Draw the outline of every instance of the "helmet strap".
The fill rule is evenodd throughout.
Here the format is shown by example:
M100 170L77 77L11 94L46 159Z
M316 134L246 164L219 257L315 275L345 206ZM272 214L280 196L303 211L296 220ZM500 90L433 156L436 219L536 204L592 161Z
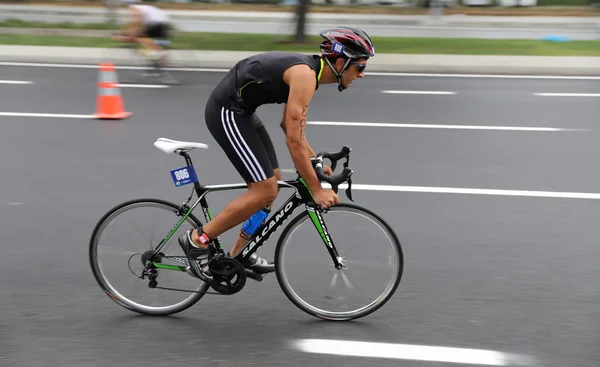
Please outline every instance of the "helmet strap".
M350 58L347 58L345 63L342 68L341 71L338 72L334 66L330 62L329 58L325 58L325 60L329 66L332 70L335 76L338 83L338 90L341 92L347 88L342 85L342 83L341 76L348 66L351 60Z

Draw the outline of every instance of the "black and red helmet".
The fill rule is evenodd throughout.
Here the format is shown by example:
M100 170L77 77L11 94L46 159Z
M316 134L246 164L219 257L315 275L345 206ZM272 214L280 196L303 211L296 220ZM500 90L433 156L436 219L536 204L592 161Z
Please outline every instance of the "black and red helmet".
M369 58L374 56L375 52L373 44L369 36L363 31L359 29L348 27L336 27L319 33L324 39L320 46L321 54L327 58L334 56L352 59L365 58Z

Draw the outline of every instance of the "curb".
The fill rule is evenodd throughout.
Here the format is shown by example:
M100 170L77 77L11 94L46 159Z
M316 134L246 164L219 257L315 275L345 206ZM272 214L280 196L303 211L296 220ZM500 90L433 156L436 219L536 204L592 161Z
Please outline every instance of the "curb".
M600 57L557 57L535 56L490 56L468 55L423 55L401 54L380 54L369 62L367 74L371 72L442 73L491 74L550 75L581 76L600 76ZM100 63L111 62L119 66L140 66L128 51L119 49L34 46L5 46L0 49L0 60L6 62L19 62L98 65ZM224 69L229 69L239 60L260 52L224 51L189 51L177 50L173 56L173 67Z

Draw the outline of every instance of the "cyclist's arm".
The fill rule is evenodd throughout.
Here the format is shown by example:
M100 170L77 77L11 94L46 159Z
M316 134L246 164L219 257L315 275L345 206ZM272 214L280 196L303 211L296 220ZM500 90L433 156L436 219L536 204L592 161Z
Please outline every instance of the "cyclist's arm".
M281 121L280 126L284 132L284 134L287 134L286 129L286 122L285 124L286 114L287 104L284 103L282 120ZM306 144L307 142L308 153L310 158L314 158L316 157L316 153L307 141Z
M305 136L305 128L307 119L308 107L314 93L316 85L316 81L314 75L314 71L305 65L297 65L287 70L284 75L284 80L290 87L290 91L285 111L284 119L285 123L286 142L295 166L309 188L314 193L323 190L310 161L309 154L310 149Z

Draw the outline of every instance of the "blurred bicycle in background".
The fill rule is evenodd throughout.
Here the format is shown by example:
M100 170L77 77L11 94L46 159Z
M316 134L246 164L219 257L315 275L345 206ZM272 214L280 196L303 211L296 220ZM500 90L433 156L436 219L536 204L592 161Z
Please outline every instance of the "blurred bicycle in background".
M126 74L124 82L135 83L145 80L151 80L154 82L158 81L164 84L175 85L180 84L179 80L174 77L168 70L169 66L172 66L173 60L173 53L172 40L167 38L163 39L151 39L154 43L160 46L161 50L147 49L127 35L117 33L111 38L120 41L116 48L129 50L130 60L124 60L124 64L131 66Z

